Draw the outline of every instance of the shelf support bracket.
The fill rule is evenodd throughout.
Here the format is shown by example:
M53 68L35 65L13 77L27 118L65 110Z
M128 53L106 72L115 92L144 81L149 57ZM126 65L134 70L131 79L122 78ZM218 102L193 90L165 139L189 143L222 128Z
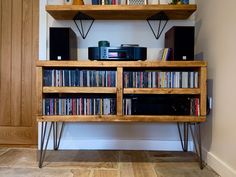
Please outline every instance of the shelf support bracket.
M153 15L145 20L147 21L147 22L152 31L152 32L157 40L158 39L159 39L168 22L169 19L167 15L162 11L158 13ZM158 25L157 32L155 32L154 25L151 24L151 21L159 21L157 25Z
M78 12L77 16L76 14L75 17L74 16L73 20L76 26L79 31L80 34L83 39L85 39L87 36L95 20L95 19L81 12ZM91 22L87 30L87 32L85 32L84 27L83 21L91 21Z

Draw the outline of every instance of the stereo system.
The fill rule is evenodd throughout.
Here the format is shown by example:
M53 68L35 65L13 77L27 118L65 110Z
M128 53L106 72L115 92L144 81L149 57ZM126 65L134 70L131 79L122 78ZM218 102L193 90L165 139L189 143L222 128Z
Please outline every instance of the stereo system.
M194 27L192 26L175 26L173 27L165 33L165 48L171 48L171 60L175 60L176 61L180 60L180 61L184 60L186 61L190 60L194 60Z
M121 46L122 47L89 47L88 52L88 58L91 60L116 60L131 61L142 60L146 60L147 56L147 49L146 47L130 46L125 47Z
M49 55L50 60L77 60L77 37L74 31L70 28L61 28L51 27L49 30L49 48L50 46L49 54L50 56Z

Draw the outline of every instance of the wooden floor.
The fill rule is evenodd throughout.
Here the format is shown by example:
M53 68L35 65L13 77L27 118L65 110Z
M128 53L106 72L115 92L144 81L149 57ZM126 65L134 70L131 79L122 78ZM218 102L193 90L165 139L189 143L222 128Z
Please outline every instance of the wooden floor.
M194 153L174 152L141 151L59 151L55 152L51 151L47 154L42 170L38 168L37 155L37 150L33 148L0 148L0 176L9 177L84 177L218 177L218 175L207 166L202 170L200 170Z

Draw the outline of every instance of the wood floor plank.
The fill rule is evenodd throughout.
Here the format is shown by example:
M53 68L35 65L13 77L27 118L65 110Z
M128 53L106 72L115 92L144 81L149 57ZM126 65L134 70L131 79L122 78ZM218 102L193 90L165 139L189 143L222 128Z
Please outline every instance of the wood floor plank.
M133 164L132 162L134 173L134 177L157 177L156 173L155 172L154 168L152 164L149 160L144 152L142 153L138 152L137 151L135 156L132 156L132 160Z
M75 150L73 151L49 151L46 156L45 159L46 162L48 167L69 168L102 168L114 170L114 169L118 169L118 152L116 151L95 151L97 150L91 151L82 150L80 151Z
M74 177L70 169L50 169L42 168L44 169L36 168L14 168L4 167L0 167L0 176L3 177Z
M92 171L93 170L83 169L78 169L74 170L74 169L70 171L73 173L73 177L91 177L92 173L91 175Z
M162 156L171 157L175 156L180 159L175 162L168 161L168 162L159 161L155 162L150 161L147 156L148 152L146 151L137 151L133 152L127 151L120 151L119 164L120 168L111 168L105 164L107 163L118 159L107 158L118 152L116 151L60 151L50 154L52 161L45 161L42 169L38 169L37 148L10 148L7 150L3 149L3 153L0 157L0 176L8 177L19 176L19 174L24 177L39 176L62 177L66 176L71 177L121 177L177 177L219 177L214 171L206 167L202 170L199 167L198 162L182 162L180 155L176 156L176 153L168 153L156 152L154 156ZM74 165L68 165L68 163L74 163Z
M120 168L120 177L134 177L133 167L132 165L131 156L127 154L125 154L122 152L120 152L120 164L119 162Z
M204 168L202 171L199 167L199 166L198 162L164 162L160 163L156 163L155 166L155 170L158 175L166 177L217 177L219 176L215 173L211 173L213 172L208 170L210 169Z
M116 170L94 170L94 172L93 177L118 177L118 171Z
M124 153L120 156L127 156L128 155L132 164L133 173L133 177L157 177L156 173L154 169L154 167L148 158L145 152L143 151L133 151L129 152L122 152ZM123 161L125 160L129 160L127 159L123 159ZM123 157L121 157L122 160ZM131 170L129 169L128 169L129 171Z

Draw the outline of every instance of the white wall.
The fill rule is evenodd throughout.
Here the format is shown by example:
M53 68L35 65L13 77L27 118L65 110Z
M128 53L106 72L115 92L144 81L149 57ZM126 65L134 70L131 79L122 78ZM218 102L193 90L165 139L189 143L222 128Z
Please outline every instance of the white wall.
M223 177L236 176L236 114L235 110L236 102L236 94L235 90L236 86L235 68L236 64L235 54L236 48L236 22L235 24L236 16L236 0L230 0L224 1L220 0L197 0L198 8L196 19L196 50L204 59L208 61L209 95L213 95L213 110L206 123L203 130L203 146L205 150L205 158L208 164L216 170Z
M75 124L67 124L62 139L61 148L66 149L141 149L164 150L181 150L176 124L141 123L130 123L126 124L122 123L77 123ZM112 46L118 46L123 43L137 43L148 48L148 57L155 56L155 54L159 49L164 47L164 43L163 34L159 40L155 39L146 21L102 21L96 20L90 32L85 40L82 39L73 22L71 21L56 21L49 16L45 11L46 0L41 0L40 13L40 59L44 60L48 58L48 43L46 39L48 39L48 28L51 26L67 26L73 28L78 36L79 50L79 60L87 60L87 48L90 46L97 46L97 42L100 40L108 40ZM174 25L194 25L194 18L190 18L189 20L177 21L169 21L167 26L164 32ZM56 4L62 2L59 0L49 0L48 4Z

